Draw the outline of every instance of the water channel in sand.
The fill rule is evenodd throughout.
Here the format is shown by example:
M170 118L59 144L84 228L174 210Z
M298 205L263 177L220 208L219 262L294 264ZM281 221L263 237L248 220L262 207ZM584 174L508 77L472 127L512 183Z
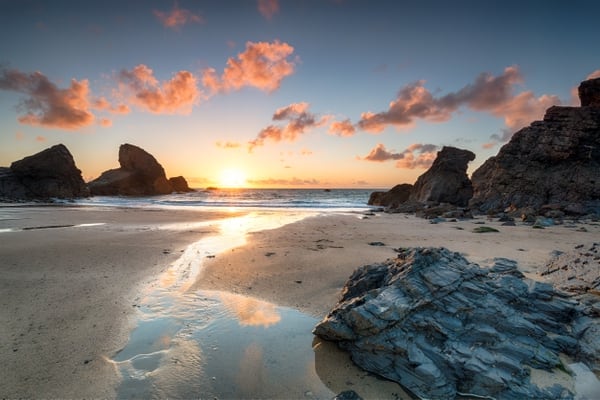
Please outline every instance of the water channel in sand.
M318 320L290 308L281 307L257 299L226 292L189 290L201 271L203 259L244 244L246 233L275 228L301 219L313 214L269 212L201 223L205 225L218 225L221 234L207 237L189 246L178 260L159 278L158 283L150 288L138 305L140 316L126 346L111 359L123 378L116 395L121 398L330 398L343 390L354 389L365 397L408 398L397 384L381 381L353 366L347 355L339 350L332 344L315 340L311 332Z

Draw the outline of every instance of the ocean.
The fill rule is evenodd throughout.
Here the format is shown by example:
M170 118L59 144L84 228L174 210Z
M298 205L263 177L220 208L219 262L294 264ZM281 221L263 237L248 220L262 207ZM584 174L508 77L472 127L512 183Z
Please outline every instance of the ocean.
M75 200L74 203L79 205L129 207L142 208L146 207L155 208L176 208L180 209L193 208L214 209L231 208L254 209L292 209L296 210L346 212L351 211L363 211L370 208L367 204L372 189L222 189L206 190L200 189L194 192L186 193L176 193L168 195L136 197L110 196L98 196Z

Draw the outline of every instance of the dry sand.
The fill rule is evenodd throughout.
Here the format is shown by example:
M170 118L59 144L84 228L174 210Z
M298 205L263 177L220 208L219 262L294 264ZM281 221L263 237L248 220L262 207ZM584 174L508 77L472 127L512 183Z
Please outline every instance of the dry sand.
M277 229L249 234L247 245L234 249L207 262L196 283L197 288L223 290L256 297L273 303L298 309L319 318L324 317L337 301L341 289L347 279L356 268L366 264L380 262L395 256L394 248L420 246L442 246L462 254L469 260L483 266L493 264L493 257L504 257L518 261L520 269L529 277L544 280L538 275L555 250L566 252L581 244L589 244L600 240L600 224L567 223L542 229L535 229L518 221L516 226L502 226L483 217L471 220L433 224L426 220L403 214L379 214L367 218L357 215L341 215L312 217ZM500 232L480 233L472 232L482 224L496 228ZM378 241L385 246L369 245ZM580 231L585 226L586 232Z
M108 358L126 344L132 325L139 296L174 262L188 245L207 235L216 233L214 226L195 223L231 216L231 214L187 211L67 207L0 207L0 297L2 301L0 315L0 397L65 398L114 397L119 377ZM495 256L516 259L523 270L534 278L554 250L567 251L580 244L588 244L600 239L600 226L596 224L566 224L538 230L525 225L508 227L483 219L432 224L425 220L401 214L389 215L382 214L365 219L360 215L341 215L312 217L279 228L250 234L246 244L206 260L196 282L190 289L222 290L251 296L280 305L292 307L321 318L336 304L341 287L354 269L365 264L383 261L395 255L394 248L414 246L443 246L462 253L471 261L487 265ZM319 366L330 365L327 371L320 371L319 375L327 376L332 389L344 388L344 380L335 384L337 363L320 361ZM477 221L498 228L499 233L472 233ZM317 357L333 361L335 351L316 351ZM372 242L382 242L384 246L373 246ZM584 225L588 232L578 231Z
M119 377L114 367L107 359L127 343L138 294L162 271L177 259L186 246L207 234L214 233L214 228L194 226L193 222L225 217L230 214L180 211L159 211L134 209L54 207L10 207L0 207L0 366L0 398L113 398ZM103 224L86 226L56 227L80 224Z

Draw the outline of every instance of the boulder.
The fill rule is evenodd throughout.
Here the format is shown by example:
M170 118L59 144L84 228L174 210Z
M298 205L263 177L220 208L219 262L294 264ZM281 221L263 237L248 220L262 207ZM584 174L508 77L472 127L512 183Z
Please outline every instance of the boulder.
M155 195L168 194L173 192L173 188L171 184L167 179L163 168L151 154L136 146L129 144L122 144L119 149L119 160L120 168L108 170L102 173L101 176L89 183L90 190L93 195L114 195L137 196Z
M52 198L76 198L89 196L89 190L82 177L81 172L76 166L72 155L64 145L58 144L33 155L24 158L11 164L10 168L0 168L0 197L12 200L29 200L33 199L46 200Z
M515 133L509 142L501 148L497 155L489 159L472 174L473 194L470 206L484 212L498 212L508 209L517 210L529 207L537 213L543 213L543 209L549 205L554 209L571 215L576 214L600 213L600 104L598 98L600 78L581 83L579 91L583 107L565 107L553 106L548 109L542 121L537 121Z
M169 178L169 182L171 185L173 191L178 192L184 193L185 192L193 192L194 190L189 187L187 182L183 176L176 176L178 177L173 177Z
M386 207L390 207L395 208L408 200L413 186L410 184L400 184L395 186L387 192L372 192L368 201L368 205L381 206Z
M436 154L437 156L432 165L425 173L418 177L411 192L409 200L424 203L428 202L441 203L447 203L459 206L466 206L472 195L472 186L466 172L469 162L475 159L475 154L470 151L446 146Z
M492 268L483 268L444 248L413 248L400 250L398 258L383 263L364 266L355 271L345 285L340 302L314 329L313 333L323 339L337 342L340 347L350 352L353 361L362 368L399 383L420 398L455 399L460 393L478 397L505 399L530 398L542 399L573 398L571 390L555 382L541 388L531 381L531 370L536 369L566 375L559 354L564 353L597 370L598 357L595 353L599 341L589 331L598 332L598 321L582 311L578 302L557 291L549 284L528 280L518 271L516 262L497 258Z

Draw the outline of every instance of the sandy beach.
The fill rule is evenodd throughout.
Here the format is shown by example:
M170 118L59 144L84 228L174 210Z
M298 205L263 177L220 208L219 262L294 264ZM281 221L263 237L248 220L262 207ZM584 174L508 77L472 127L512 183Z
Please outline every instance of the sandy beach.
M174 210L154 210L72 207L2 207L0 211L0 240L2 310L0 314L0 356L4 371L0 376L1 397L57 398L115 397L120 375L109 358L125 345L132 328L140 298L180 256L188 246L204 237L217 234L216 226L206 222L236 215L227 212L217 213ZM568 223L541 229L518 223L514 226L502 226L485 218L432 224L427 220L401 214L379 214L366 217L361 214L312 216L279 228L264 230L247 235L246 243L205 259L201 269L187 289L232 292L298 310L320 319L336 304L341 289L353 270L361 265L383 261L395 255L394 248L416 246L443 246L463 254L471 261L486 265L496 256L517 260L524 273L535 278L555 250L568 251L581 244L592 244L600 235L600 225L596 223ZM326 376L331 391L343 390L347 384L336 372L347 368L349 363L332 349L315 351L320 362L317 368L321 379ZM473 229L483 224L500 230L492 233L474 233Z
M107 358L125 345L131 329L132 318L141 291L174 261L189 244L215 231L211 226L199 228L192 223L221 218L232 214L185 211L160 211L132 209L69 207L0 207L0 289L2 305L0 313L0 361L3 371L0 375L0 396L4 398L114 398L119 375Z

